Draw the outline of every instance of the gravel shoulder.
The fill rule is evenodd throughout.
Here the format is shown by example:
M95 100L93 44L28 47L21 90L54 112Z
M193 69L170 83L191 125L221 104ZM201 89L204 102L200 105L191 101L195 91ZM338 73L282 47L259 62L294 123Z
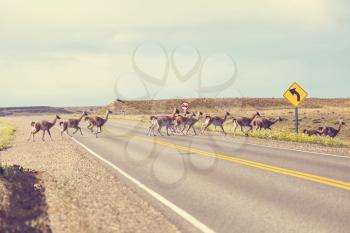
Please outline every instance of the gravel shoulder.
M10 165L18 165L39 172L41 182L45 189L46 200L48 207L47 212L52 232L70 232L74 233L105 232L179 232L178 228L153 206L147 202L131 188L122 183L117 175L91 156L87 152L65 136L61 138L58 130L52 129L53 142L47 136L47 141L43 142L40 140L41 134L37 136L37 142L27 142L30 130L30 119L25 117L10 117L2 119L16 128L16 135L12 147L5 151L0 151L0 160Z

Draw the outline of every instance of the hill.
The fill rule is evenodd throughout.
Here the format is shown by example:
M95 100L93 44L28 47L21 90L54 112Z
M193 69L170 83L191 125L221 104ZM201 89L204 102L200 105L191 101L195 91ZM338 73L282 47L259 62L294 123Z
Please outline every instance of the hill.
M201 111L212 114L221 113L225 111L234 112L240 109L249 110L262 110L285 109L292 109L292 106L285 100L281 98L245 98L241 99L237 98L225 98L219 99L202 98L198 99L175 99L153 100L118 101L114 101L111 105L106 106L116 113L121 112L125 112L125 114L146 114L167 113L171 112L174 107L179 107L183 101L190 102L190 107L192 111ZM350 98L338 99L328 99L310 98L300 105L300 108L311 109L318 109L330 107L339 107L350 108ZM104 111L107 107L103 107L100 111Z

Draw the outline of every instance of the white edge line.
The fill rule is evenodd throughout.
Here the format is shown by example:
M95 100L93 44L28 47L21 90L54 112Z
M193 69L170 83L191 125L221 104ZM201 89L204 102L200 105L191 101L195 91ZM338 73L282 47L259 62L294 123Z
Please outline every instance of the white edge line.
M149 188L131 176L115 165L102 157L80 142L74 138L70 137L73 141L82 147L87 151L96 157L116 170L125 177L131 181L139 187L145 191L153 197L172 210L180 216L190 223L195 227L201 231L207 233L215 233L215 231L210 228L185 211L168 200L159 194Z

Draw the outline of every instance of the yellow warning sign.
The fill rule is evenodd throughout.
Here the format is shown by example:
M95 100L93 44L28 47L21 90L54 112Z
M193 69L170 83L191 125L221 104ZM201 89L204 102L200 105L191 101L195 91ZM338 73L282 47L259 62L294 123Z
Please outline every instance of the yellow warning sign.
M298 107L300 103L302 103L304 100L308 95L308 93L300 86L299 86L296 82L292 84L284 94L284 98L288 100L294 107Z

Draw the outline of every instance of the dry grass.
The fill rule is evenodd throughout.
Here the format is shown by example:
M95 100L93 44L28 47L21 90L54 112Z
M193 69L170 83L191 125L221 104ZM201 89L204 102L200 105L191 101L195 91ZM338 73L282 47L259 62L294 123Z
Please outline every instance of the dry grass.
M9 125L5 123L0 121L0 150L1 150L5 149L9 147L11 141L13 140L14 136L14 128Z
M310 136L300 133L296 133L292 131L284 130L280 131L274 130L263 130L242 132L239 130L237 130L236 133L237 136L245 136L249 137L265 139L269 139L283 141L303 143L314 144L333 147L350 147L350 142L346 141L339 138L333 138L321 136ZM229 134L233 134L233 124L225 124L225 131ZM207 129L210 131L222 132L220 128L215 129L215 128L211 126ZM197 124L196 128L201 128L201 126Z

